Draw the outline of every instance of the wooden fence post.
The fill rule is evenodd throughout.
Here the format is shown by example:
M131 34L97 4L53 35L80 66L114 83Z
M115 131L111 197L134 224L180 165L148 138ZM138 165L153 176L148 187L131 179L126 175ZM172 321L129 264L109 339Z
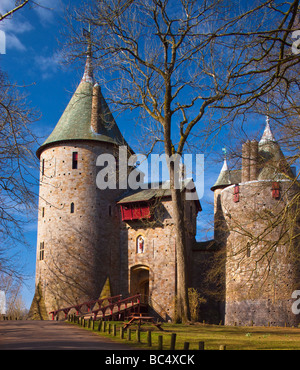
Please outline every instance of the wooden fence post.
M136 340L139 344L141 342L140 337L140 329L138 329L140 328L136 329Z
M198 345L199 345L199 350L204 350L204 342L202 341L200 341Z
M164 336L160 335L158 337L158 350L163 350L163 337Z
M150 348L152 345L151 330L148 330L147 335L147 344Z
M184 342L184 348L182 349L186 350L189 350L189 342Z
M102 322L103 324L102 318L99 322L98 327L98 331L101 332L102 330Z
M176 333L172 333L171 336L171 341L170 350L175 350L176 340Z

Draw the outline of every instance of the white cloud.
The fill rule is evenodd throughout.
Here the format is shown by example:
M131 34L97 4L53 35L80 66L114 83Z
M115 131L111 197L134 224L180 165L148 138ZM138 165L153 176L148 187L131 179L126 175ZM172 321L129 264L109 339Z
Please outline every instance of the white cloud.
M52 55L48 56L42 55L38 55L35 57L35 61L37 68L41 71L41 75L43 79L49 78L53 76L53 74L57 72L58 69L61 64L62 58L61 54L58 52L56 52Z
M40 20L43 24L47 23L51 23L55 21L55 18L57 13L62 11L63 7L62 1L60 0L39 0L38 2L39 6L35 7L34 9L38 15L40 19Z
M14 49L20 51L25 51L26 49L25 45L23 44L22 43L16 35L8 33L6 33L6 45L7 49Z
M26 51L26 46L21 42L20 38L15 35L20 35L26 32L33 30L34 28L26 19L20 12L16 12L16 13L0 22L0 30L4 31L6 36L6 45L7 49L15 49L21 51ZM15 1L11 0L1 0L0 7L0 13L4 14L11 10L15 7Z

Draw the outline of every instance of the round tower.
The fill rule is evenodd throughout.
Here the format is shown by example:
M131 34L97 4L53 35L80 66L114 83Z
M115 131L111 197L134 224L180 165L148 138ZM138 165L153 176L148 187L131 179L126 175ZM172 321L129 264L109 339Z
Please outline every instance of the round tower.
M122 191L117 188L101 190L97 187L96 178L100 168L96 166L97 157L102 154L108 154L118 158L119 146L126 144L102 95L100 87L94 83L90 52L88 52L84 75L59 121L48 138L36 152L40 162L40 180L36 270L36 285L43 297L47 312L66 306L98 298L105 282L109 277L112 291L119 293L120 256L119 245L119 216L116 206L116 200Z
M300 321L298 316L292 312L292 292L299 288L299 249L296 229L299 221L296 217L297 202L299 190L299 186L293 179L291 171L281 150L274 138L267 121L264 133L259 143L253 141L244 143L243 154L248 152L248 157L243 158L243 167L240 173L242 179L224 188L220 193L220 205L226 228L226 295L225 324L258 325L297 325Z

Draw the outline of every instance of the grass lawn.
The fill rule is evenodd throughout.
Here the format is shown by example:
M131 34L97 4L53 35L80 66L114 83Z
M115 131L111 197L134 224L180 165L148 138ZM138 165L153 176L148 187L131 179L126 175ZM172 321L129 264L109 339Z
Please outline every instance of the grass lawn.
M156 327L143 325L141 335L141 343L137 343L136 338L136 325L131 325L131 340L127 341L127 330L124 334L124 339L120 339L120 329L124 323L120 322L107 322L106 334L102 331L98 333L98 326L99 322L95 322L94 331L98 334L120 342L131 344L136 348L147 349L158 349L158 336L163 335L163 349L170 349L171 334L176 333L176 350L182 350L185 342L190 342L189 349L194 350L198 349L198 343L201 341L205 343L205 350L214 350L219 349L220 345L226 345L227 350L300 350L300 328L264 327L244 327L224 326L196 324L192 325L172 324L162 324L164 331L160 331ZM111 329L111 334L108 334L108 325L110 323L112 328L113 324L116 324L117 328L116 336L113 335L113 330ZM151 330L152 347L148 347L147 341L147 330ZM85 330L93 330L86 327Z

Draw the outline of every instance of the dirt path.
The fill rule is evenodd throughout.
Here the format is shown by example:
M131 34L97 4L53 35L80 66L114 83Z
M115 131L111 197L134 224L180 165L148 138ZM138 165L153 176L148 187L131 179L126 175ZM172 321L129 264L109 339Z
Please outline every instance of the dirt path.
M132 348L126 345L113 342L94 333L66 323L57 321L0 321L0 350L132 350Z

